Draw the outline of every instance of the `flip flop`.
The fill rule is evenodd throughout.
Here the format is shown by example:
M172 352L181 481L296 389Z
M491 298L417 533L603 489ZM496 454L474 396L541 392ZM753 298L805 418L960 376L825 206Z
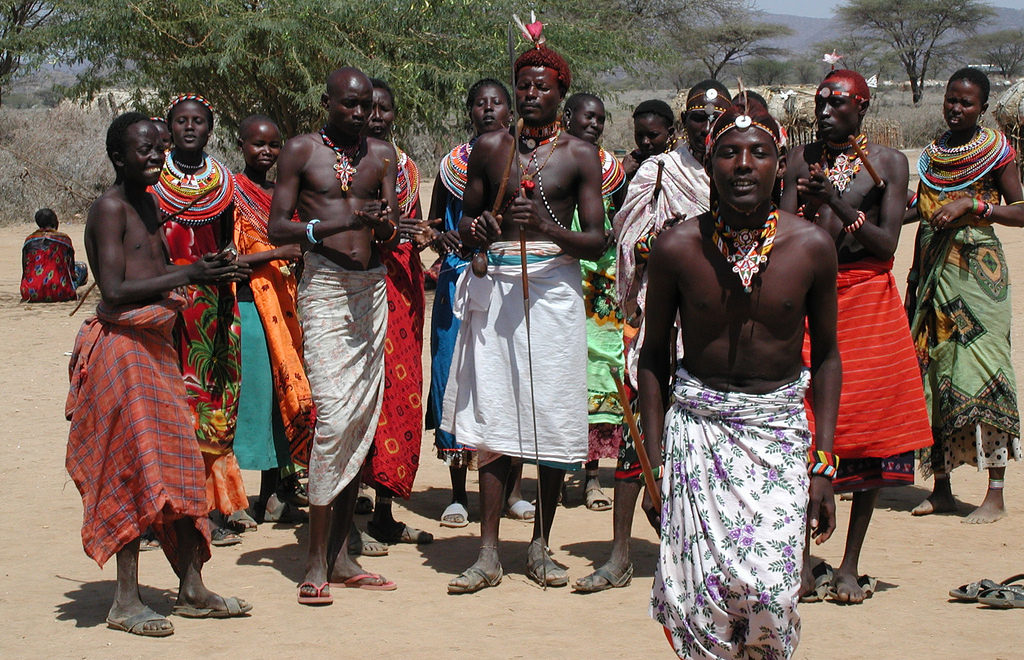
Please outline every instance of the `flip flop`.
M535 506L525 500L521 499L509 506L507 510L507 517L517 520L526 521L533 521L535 514Z
M984 590L977 599L978 603L992 607L1001 609L1024 608L1024 588L1004 585L996 588Z
M427 532L413 528L403 523L399 522L392 528L388 530L382 528L376 524L371 520L367 525L367 530L370 536L384 543L391 545L402 543L409 544L430 544L433 540L433 536Z
M174 634L174 628L172 623L171 628L154 630L145 628L144 625L149 622L164 621L169 621L164 617L147 607L143 611L135 615L128 617L120 622L108 617L106 621L108 628L117 630L128 633L145 637L165 637Z
M252 606L243 600L236 597L222 598L227 609L203 608L198 608L187 605L175 605L172 610L172 614L188 618L201 618L218 619L240 617L252 610Z
M983 591L1007 587L1015 590L1021 587L1011 586L1016 582L1024 580L1024 574L1019 574L1010 577L1001 582L997 583L989 579L985 579L960 586L948 592L951 598L963 602L977 602L979 596Z
M463 528L469 525L468 512L465 506L458 502L453 502L445 509L440 519L440 525L444 527L455 528Z
M588 510L595 511L604 511L612 508L612 501L603 491L599 485L593 485L587 487L585 491L585 505Z
M375 539L365 532L360 531L358 539L348 544L348 554L355 556L366 556L370 557L387 556L389 553L389 546L385 543L380 542Z
M799 602L808 603L822 602L828 596L834 576L834 569L826 562L822 562L812 568L812 575L814 578L814 587L810 593L799 598Z
M346 588L353 588L374 591L393 591L397 589L397 585L394 581L386 580L379 574L367 573L361 573L347 579L342 583L332 583L332 585L342 586ZM361 583L360 580L368 580L385 580L383 584L375 584Z
M589 575L577 580L574 585L574 591L578 593L595 593L615 588L622 588L628 586L631 582L633 575L634 569L631 563L621 575L616 576L602 566ZM595 578L599 578L604 581L600 584Z
M499 571L497 576L493 578L489 576L483 571L475 566L472 566L448 583L447 589L449 594L463 594L474 593L490 587L496 587L502 582L503 574L499 565ZM465 586L455 583L461 578L465 578L467 582Z
M305 605L326 605L331 604L335 601L329 591L330 583L325 582L318 586L314 583L310 582L305 582L299 585L297 595L297 603ZM303 596L302 593L304 587L310 587L316 594L316 596ZM327 591L326 595L323 593Z

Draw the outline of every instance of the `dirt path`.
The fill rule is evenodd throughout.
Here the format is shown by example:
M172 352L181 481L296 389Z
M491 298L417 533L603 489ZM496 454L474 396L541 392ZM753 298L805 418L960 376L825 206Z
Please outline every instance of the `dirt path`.
M639 514L634 545L635 580L629 588L582 597L565 589L543 592L522 575L530 526L514 521L503 521L502 559L508 574L501 586L475 595L451 597L444 591L447 581L474 560L477 522L462 530L443 529L435 522L448 500L447 472L433 456L430 436L424 438L421 467L412 501L396 503L399 518L436 535L433 545L393 547L390 557L365 559L364 565L399 582L393 593L340 592L331 608L311 609L295 604L295 586L302 574L305 529L264 525L238 546L217 549L205 572L208 584L226 595L240 595L256 605L250 619L201 622L175 618L176 635L164 640L145 640L105 629L104 620L113 592L114 563L101 571L81 552L81 499L63 468L67 428L62 414L67 386L67 355L85 313L68 318L72 304L28 305L19 303L20 247L30 225L0 228L0 333L4 344L0 399L2 415L0 481L0 655L6 658L112 658L135 657L288 658L306 654L351 658L594 658L673 657L659 628L646 614L656 549L656 537ZM927 493L928 484L882 493L861 567L880 579L880 592L863 606L845 607L827 603L802 606L803 638L796 657L804 660L1021 658L1020 643L1012 632L1024 625L1022 611L998 611L947 602L947 589L983 577L1001 579L1024 570L1019 543L1024 536L1024 493L1019 465L1011 465L1007 479L1008 518L990 526L967 526L954 515L912 519L907 512ZM580 506L579 485L571 488L571 507L559 509L552 540L557 559L567 565L574 580L607 556L611 534L611 512L593 513ZM142 597L159 613L170 613L176 580L160 552L141 556ZM965 467L953 474L954 490L963 500L961 515L980 502L986 477ZM1010 268L1024 268L1024 233L1002 228ZM839 533L815 553L835 564L841 557L845 534ZM903 280L910 258L912 226L900 245L896 279ZM81 247L81 226L63 226ZM839 504L841 526L848 520L849 502ZM604 481L611 485L611 461L603 462ZM246 473L247 484L257 491L258 473ZM1013 353L1017 373L1023 373L1020 348ZM1024 289L1017 288L1013 300L1019 314ZM1021 322L1013 330L1015 345L1021 347ZM471 510L476 508L476 483L471 480Z

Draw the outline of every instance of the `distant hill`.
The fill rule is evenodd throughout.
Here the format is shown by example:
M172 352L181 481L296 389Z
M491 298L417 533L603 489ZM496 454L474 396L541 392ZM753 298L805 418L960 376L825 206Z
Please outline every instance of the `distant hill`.
M780 23L788 26L794 31L793 35L774 40L770 45L782 49L792 55L808 54L813 44L827 40L837 29L832 18L816 18L766 12L759 12L756 17L760 21L768 23ZM1024 10L996 6L997 17L981 29L981 33L1008 29L1024 28Z

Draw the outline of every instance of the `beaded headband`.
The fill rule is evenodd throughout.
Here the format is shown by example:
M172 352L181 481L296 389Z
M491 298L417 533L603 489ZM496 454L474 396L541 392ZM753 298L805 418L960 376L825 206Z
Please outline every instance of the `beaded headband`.
M166 124L166 118L162 117L154 116L149 118L150 121L155 122L160 122Z
M849 91L839 90L834 90L823 85L817 92L817 96L820 98L825 99L829 98L833 96L838 97L848 98L861 101L869 100L858 94Z
M715 101L719 98L719 91L713 88L702 90L703 93L698 92L687 99L684 113L688 113L695 110L704 110L709 117L724 111L715 105Z
M706 140L706 150L708 154L712 153L716 142L720 139L723 134L733 129L745 131L752 127L759 129L765 132L771 137L777 148L781 150L785 143L785 139L784 134L776 136L775 131L765 124L754 120L747 114L742 114L737 116L731 121L725 123L719 128L716 121L716 130L709 134Z
M186 101L195 101L207 108L212 115L214 112L213 107L205 98L200 95L194 94L183 94L174 98L169 105L167 110L168 114L179 104Z

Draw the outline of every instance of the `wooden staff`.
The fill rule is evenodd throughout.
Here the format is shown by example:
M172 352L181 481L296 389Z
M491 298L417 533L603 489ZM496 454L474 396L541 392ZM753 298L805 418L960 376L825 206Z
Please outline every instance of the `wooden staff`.
M505 195L513 164L517 154L518 144L518 140L517 136L521 132L523 120L520 118L516 124L516 130L505 168L503 177L500 183L498 191L492 210L492 215L496 215L501 208L504 195ZM481 247L472 260L471 267L473 274L478 277L486 276L488 261L487 247Z
M861 148L857 140L857 136L850 135L849 142L873 181L875 186L884 189L886 186L885 182L878 174L868 159L867 155Z
M655 185L651 202L652 206L656 203L662 188L662 179L664 167L664 161L659 160L657 170Z
M619 373L619 367L610 367L611 374L617 388L623 411L623 415L626 422L637 453L648 492L655 508L660 514L662 503L660 489L654 476L652 466L630 405L628 395Z

